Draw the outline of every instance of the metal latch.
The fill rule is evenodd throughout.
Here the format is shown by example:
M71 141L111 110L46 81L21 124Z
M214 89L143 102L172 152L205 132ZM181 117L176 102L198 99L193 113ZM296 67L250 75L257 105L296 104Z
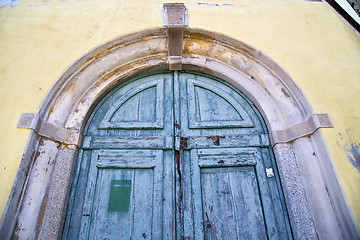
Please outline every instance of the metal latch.
M268 178L269 176L269 178L274 176L273 168L266 168L266 174Z
M181 137L177 136L175 138L175 150L180 150L180 138Z
M187 148L187 141L188 139L184 137L175 136L175 150L178 150Z

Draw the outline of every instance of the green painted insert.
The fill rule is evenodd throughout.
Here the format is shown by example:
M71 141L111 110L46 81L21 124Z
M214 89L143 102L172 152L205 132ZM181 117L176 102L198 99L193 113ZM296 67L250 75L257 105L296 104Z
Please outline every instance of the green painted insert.
M109 199L108 208L108 212L128 212L129 210L131 191L131 180L111 180L110 194Z

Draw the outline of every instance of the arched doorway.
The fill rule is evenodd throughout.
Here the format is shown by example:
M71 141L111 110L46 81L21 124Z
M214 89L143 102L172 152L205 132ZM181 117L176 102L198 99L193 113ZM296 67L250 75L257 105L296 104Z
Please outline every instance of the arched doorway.
M28 238L55 239L62 235L65 216L72 184L75 165L87 120L99 102L115 87L141 75L169 69L166 28L156 28L137 32L119 37L92 50L79 59L64 72L54 84L43 101L31 124L34 130L30 133L29 141L19 168L18 174L2 219L0 233L5 239L18 238ZM314 113L310 104L301 90L286 72L274 61L261 52L244 43L224 35L199 29L187 28L184 33L184 53L181 60L183 70L198 72L220 78L246 95L260 112L271 135L291 129L296 124L307 123ZM271 138L271 142L276 160L292 231L294 239L338 238L353 239L358 234L335 174L327 148L320 129L316 131L298 135L296 139L281 141Z
M63 239L239 239L292 239L288 217L266 127L259 113L242 93L223 81L194 73L162 72L157 74L140 77L120 85L105 97L98 105L89 119L80 150L64 232Z

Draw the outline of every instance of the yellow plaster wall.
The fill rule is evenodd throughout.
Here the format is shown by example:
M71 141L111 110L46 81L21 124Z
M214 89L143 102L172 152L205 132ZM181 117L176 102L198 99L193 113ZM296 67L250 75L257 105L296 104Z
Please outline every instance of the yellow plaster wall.
M304 92L317 113L329 112L335 128L323 130L341 184L358 225L360 226L360 121L360 36L349 27L329 6L322 2L313 2L278 0L236 0L218 1L207 1L184 1L190 13L189 27L201 28L221 33L245 42L267 54L287 70ZM53 83L70 64L92 48L117 36L148 28L162 26L160 10L164 1L138 0L118 1L114 0L58 1L21 0L13 7L7 6L0 8L0 124L1 128L0 151L0 214L2 214L23 152L27 141L29 130L17 129L16 124L22 112L36 112L43 98Z

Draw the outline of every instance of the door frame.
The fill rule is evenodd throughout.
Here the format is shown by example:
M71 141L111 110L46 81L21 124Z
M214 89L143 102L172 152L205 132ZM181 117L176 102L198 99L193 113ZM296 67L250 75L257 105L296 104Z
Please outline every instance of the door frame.
M79 146L84 128L88 118L95 107L104 96L121 83L146 73L169 69L166 28L155 28L134 33L116 38L93 49L73 63L56 81L47 94L35 116L50 129L61 129L46 137L32 130L1 222L0 231L1 236L35 237L55 239L61 236ZM291 78L289 74L273 60L258 50L242 42L220 34L204 30L186 28L183 39L184 51L181 61L183 70L207 74L221 79L229 83L246 95L260 112L270 133L287 129L295 124L305 122L314 115L310 104L301 90ZM339 238L350 239L359 235L350 210L336 176L330 155L320 129L315 132L288 142L277 142L272 138L272 143L293 233L295 239Z

